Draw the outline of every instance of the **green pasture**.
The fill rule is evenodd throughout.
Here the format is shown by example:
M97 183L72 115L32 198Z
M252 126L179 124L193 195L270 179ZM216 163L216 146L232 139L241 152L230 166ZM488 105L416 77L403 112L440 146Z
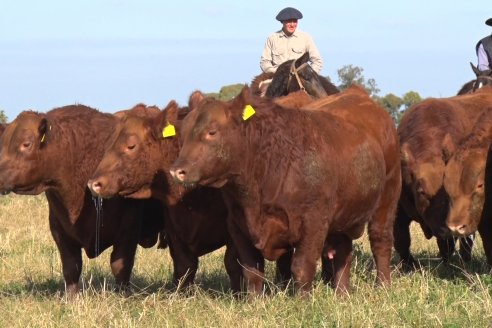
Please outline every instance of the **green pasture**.
M280 289L271 282L267 282L264 295L251 300L236 299L229 292L229 282L222 263L223 249L201 259L195 287L186 293L175 292L171 286L172 266L168 250L138 248L132 279L132 293L124 295L115 290L109 266L109 250L105 251L99 258L89 261L85 256L81 284L83 291L75 300L64 299L61 265L57 249L48 229L47 204L43 196L21 196L9 195L0 197L0 327L234 327L238 328L259 327L492 327L492 279L484 264L485 259L480 239L477 238L471 263L462 264L456 254L448 265L438 260L435 240L426 240L417 226L412 226L414 239L412 249L416 257L421 260L424 269L411 273L401 273L395 257L393 262L392 283L390 288L375 288L373 284L375 272L366 236L356 242L351 278L352 292L348 297L338 297L317 278L315 287L310 296L302 298ZM274 275L273 263L268 263L267 279L272 282Z

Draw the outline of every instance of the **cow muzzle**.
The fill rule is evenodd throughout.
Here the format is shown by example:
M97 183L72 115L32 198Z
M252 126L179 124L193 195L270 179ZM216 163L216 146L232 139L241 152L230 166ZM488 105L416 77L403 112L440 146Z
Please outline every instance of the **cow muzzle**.
M448 224L448 227L452 235L456 237L464 237L468 235L469 235L468 231L467 227L468 228L466 224L458 223L451 223L453 224Z
M185 169L181 168L172 168L170 171L171 176L175 179L182 183L186 181L187 173Z

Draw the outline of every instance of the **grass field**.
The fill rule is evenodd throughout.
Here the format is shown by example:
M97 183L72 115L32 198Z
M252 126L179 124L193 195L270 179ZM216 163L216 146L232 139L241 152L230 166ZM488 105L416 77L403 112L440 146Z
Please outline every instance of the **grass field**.
M437 247L434 240L426 241L417 226L412 226L414 239L412 249L417 258L421 260L424 269L409 274L400 272L395 258L393 262L392 285L389 289L373 287L374 271L367 238L356 241L351 283L353 289L350 296L339 298L317 278L315 287L310 297L300 298L278 288L272 283L268 283L264 296L248 301L235 299L229 292L229 282L222 263L223 249L201 258L196 287L186 294L174 292L171 285L172 266L168 250L138 248L132 279L132 294L124 296L115 291L109 265L109 249L98 258L90 261L85 257L81 283L83 290L76 299L69 301L64 298L61 265L57 249L48 229L47 206L44 196L9 196L0 197L0 327L256 327L488 327L492 326L492 279L486 268L481 241L477 238L472 261L463 266L456 254L448 265L441 263L437 257ZM267 263L267 279L273 279L273 263Z

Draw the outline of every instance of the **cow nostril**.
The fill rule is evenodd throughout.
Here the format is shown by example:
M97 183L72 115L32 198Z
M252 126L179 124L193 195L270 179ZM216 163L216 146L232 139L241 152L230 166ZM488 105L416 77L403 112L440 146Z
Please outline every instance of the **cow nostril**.
M91 183L90 182L89 188L93 191L97 193L99 193L100 190L102 186L102 183L99 181L95 181Z
M182 169L178 169L176 172L176 175L179 180L184 180L184 179L186 175L186 171Z
M460 234L464 233L467 227L467 225L465 224L460 224L462 225L457 225L449 226L449 229L453 232L462 233Z

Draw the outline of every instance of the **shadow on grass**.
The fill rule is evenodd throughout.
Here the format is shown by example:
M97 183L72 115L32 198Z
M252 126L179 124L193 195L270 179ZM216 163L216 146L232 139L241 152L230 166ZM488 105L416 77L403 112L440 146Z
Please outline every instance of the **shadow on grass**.
M146 277L142 275L132 275L129 287L123 288L116 284L114 277L107 272L96 267L89 270L83 274L79 282L80 292L92 294L105 294L109 293L120 294L125 296L140 295L145 296L156 293L177 293L178 287L172 283L172 277L164 276L162 278ZM59 278L35 279L26 276L23 281L0 285L0 297L32 296L36 298L59 297L63 297L65 293L64 280ZM217 271L204 274L197 275L194 286L189 287L189 291L184 288L180 288L179 293L185 294L194 289L199 288L205 293L212 295L222 295L230 293L230 285L228 275L224 272Z
M406 275L426 273L438 279L459 282L468 283L477 276L488 285L492 285L492 278L484 257L472 256L471 261L464 263L456 252L446 264L438 257L427 252L420 252L413 255L420 264L420 268L413 271L404 271L399 263L398 255L394 254L391 264L393 271L392 275L394 279ZM121 290L116 284L112 275L98 267L93 267L83 273L79 284L82 293L95 294L111 294L138 297L144 297L157 293L166 295L176 293L177 288L172 281L172 272L159 272L160 276L145 276L144 274L132 275L129 289ZM38 298L64 297L64 280L58 277L49 277L45 279L26 276L22 281L0 285L0 297L28 296ZM186 290L182 289L179 293L185 295L190 291L200 290L200 292L212 298L223 297L231 294L229 278L223 268L198 273L195 279L195 285ZM371 284L375 281L375 267L372 253L364 251L358 245L354 245L353 263L351 271L351 275L366 283ZM293 295L292 281L288 282L287 288L268 280L268 274L265 286L265 295L270 295L285 291L289 295ZM313 285L321 283L321 275L319 269Z
M416 274L420 272L426 272L430 275L438 279L451 281L467 283L475 276L479 276L481 280L488 283L492 281L490 274L491 272L490 267L487 265L485 257L472 256L471 260L466 262L462 260L458 252L455 252L448 261L444 261L436 254L430 254L427 252L421 252L413 254L415 259L419 263L419 268L412 270L403 269L401 264L397 255L395 254L392 262L397 273L397 275L405 275Z

